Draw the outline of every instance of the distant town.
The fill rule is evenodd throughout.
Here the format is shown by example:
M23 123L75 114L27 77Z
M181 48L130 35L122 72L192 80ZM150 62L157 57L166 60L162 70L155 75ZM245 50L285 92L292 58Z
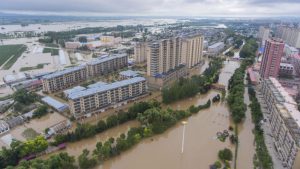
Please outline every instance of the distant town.
M58 168L89 168L114 169L121 168L140 169L157 168L190 169L195 168L274 169L300 169L300 92L300 34L299 23L276 18L270 19L237 19L165 18L129 17L114 19L78 21L74 18L36 23L29 19L22 23L18 17L10 20L3 19L0 28L0 145L0 168ZM138 165L135 161L144 161Z

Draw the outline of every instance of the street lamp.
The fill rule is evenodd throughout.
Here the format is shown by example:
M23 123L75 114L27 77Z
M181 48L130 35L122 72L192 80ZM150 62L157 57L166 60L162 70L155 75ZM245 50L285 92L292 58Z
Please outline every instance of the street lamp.
M182 147L181 152L182 154L184 150L184 146L185 134L185 127L187 123L187 121L182 121L183 126L183 130L182 143Z

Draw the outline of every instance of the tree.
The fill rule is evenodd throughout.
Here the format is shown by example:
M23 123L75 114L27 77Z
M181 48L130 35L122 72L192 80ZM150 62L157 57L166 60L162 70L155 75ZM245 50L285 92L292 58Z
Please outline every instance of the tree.
M231 161L233 156L231 150L227 148L224 149L219 151L218 156L220 159L220 160L225 161Z
M35 101L37 97L36 94L35 94L31 92L27 92L26 90L22 89L18 90L13 94L13 99L18 102L27 105L25 104L29 104Z
M87 37L85 36L80 36L78 40L79 40L80 43L87 43Z
M33 112L33 116L34 118L37 117L39 118L47 114L48 112L48 107L46 105L42 105L40 106Z
M88 157L89 153L90 152L86 149L84 149L82 153L78 158L78 162L81 169L88 169L93 167L96 166L97 162L96 159L92 158L91 159Z

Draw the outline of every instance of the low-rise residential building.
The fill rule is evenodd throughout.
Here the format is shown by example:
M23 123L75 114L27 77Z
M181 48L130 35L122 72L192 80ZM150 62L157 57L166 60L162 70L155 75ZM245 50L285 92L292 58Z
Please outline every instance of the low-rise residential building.
M92 77L102 75L104 75L122 68L126 67L128 64L128 58L127 54L114 54L112 55L95 59L87 64L88 75Z
M42 90L43 85L42 84L42 80L38 79L29 79L31 80L27 80L22 82L16 83L11 86L15 91L17 90L24 89L28 91L33 92L37 91Z
M286 91L276 79L272 77L262 80L261 91L263 96L266 102L267 108L269 114L268 116L271 130L273 138L274 145L276 149L278 157L285 168L290 169L300 169L300 131L300 113L297 108L297 104L294 100Z
M3 80L6 84L10 85L14 83L20 82L25 80L28 79L28 75L24 73L21 72L16 74L11 74L4 76Z
M76 49L80 47L81 47L81 46L80 42L65 42L65 48L68 49Z
M78 66L70 68L60 71L58 71L48 75L42 77L43 86L43 90L44 92L48 92L50 93L62 90L77 84L84 81L88 78L87 75L87 71L85 66Z
M25 121L26 119L22 116L16 116L18 117L13 117L7 120L6 121L7 125L8 124L10 128L11 129L19 125L22 125Z
M47 96L41 99L44 103L45 103L53 108L59 112L62 112L68 110L68 105L65 104L60 102L60 101L57 100L51 97Z
M58 134L60 134L64 132L70 128L71 128L72 124L69 120L65 120L61 122L58 122L60 123L54 125L50 127L49 128L48 132L47 133L48 136L52 136Z
M293 76L294 68L292 64L286 63L280 63L279 71L278 75L279 73L279 76L284 77L288 76L289 77Z
M149 88L149 89L160 90L165 87L169 86L173 83L178 80L182 77L186 77L188 74L188 70L186 66L185 65L181 65L176 68L172 70L167 73L159 74L155 76L148 76L147 79L147 84Z
M82 117L91 115L93 113L106 111L104 110L110 106L116 107L120 105L125 104L130 100L134 100L134 99L147 93L146 84L146 79L142 77L136 77L129 79L125 80L116 82L110 84L102 85L98 87L89 88L85 90L70 94L68 97L69 101L70 110L73 115L77 119Z
M208 47L208 51L207 54L211 56L215 56L222 52L225 46L223 42L220 42L216 43Z
M1 120L0 121L0 135L7 133L10 129L9 126L5 121Z

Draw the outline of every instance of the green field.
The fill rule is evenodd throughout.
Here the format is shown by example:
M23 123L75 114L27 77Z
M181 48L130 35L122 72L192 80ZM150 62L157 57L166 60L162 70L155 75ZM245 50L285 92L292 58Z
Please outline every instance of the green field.
M46 47L59 48L59 45L57 44L50 43L46 43L45 45Z
M21 73L22 71L26 71L38 69L43 69L44 65L47 65L51 63L42 63L40 64L36 65L38 66L28 67L24 67L20 68Z
M51 53L51 56L56 55L60 54L59 53L59 50L58 49L50 48L44 48L43 51L43 53Z
M9 60L4 66L3 68L5 69L9 69L17 60L27 48L25 45L21 45L21 44L19 45L4 45L0 46L0 66L1 66L8 60Z

